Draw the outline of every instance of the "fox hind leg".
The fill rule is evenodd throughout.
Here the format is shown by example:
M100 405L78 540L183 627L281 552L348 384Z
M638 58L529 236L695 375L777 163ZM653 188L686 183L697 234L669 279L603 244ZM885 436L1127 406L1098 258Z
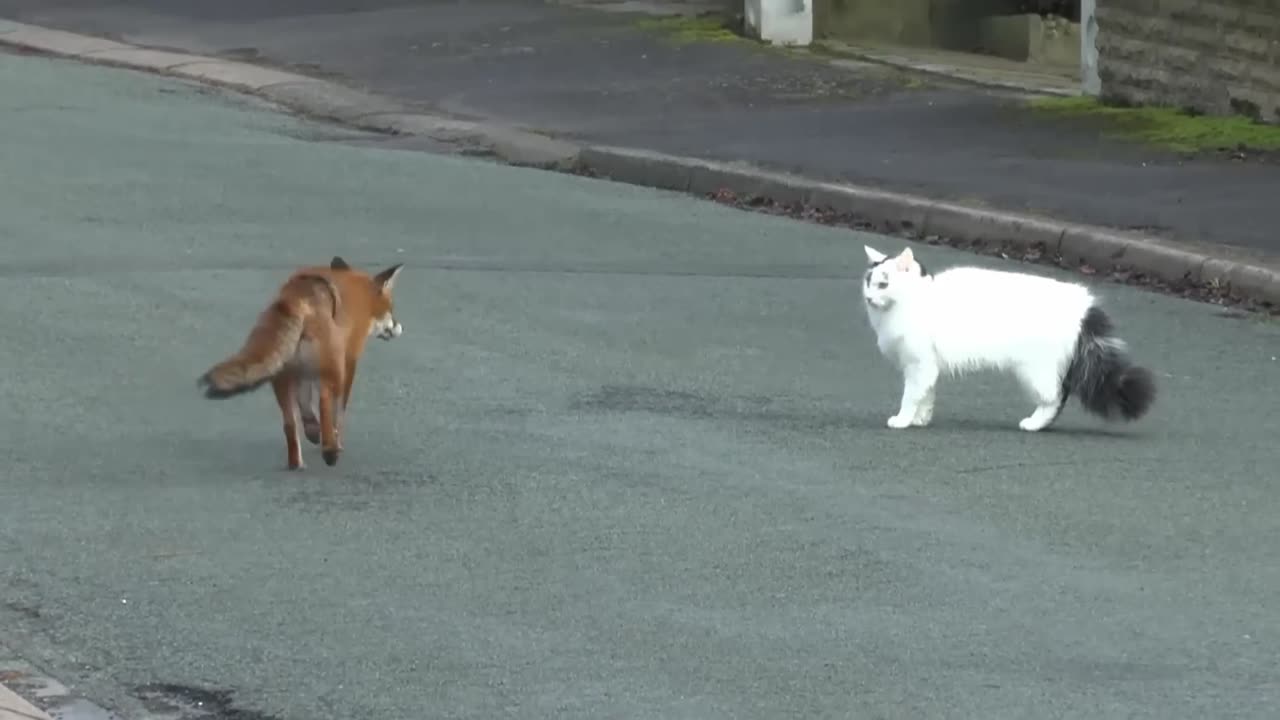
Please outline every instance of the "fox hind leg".
M338 402L340 398L339 393L335 392L334 383L322 382L319 389L319 413L322 453L322 457L327 465L332 466L337 464L341 450L336 425L336 414Z
M273 390L282 415L287 454L287 465L290 470L300 470L305 468L301 453L301 448L297 424L297 410L298 400L296 396L296 380L285 372L272 379Z
M313 380L301 379L297 385L298 407L300 412L303 430L308 441L314 445L319 445L321 441L321 425L315 408L316 384Z
M342 411L343 389L342 365L325 367L320 374L318 383L320 432L321 438L322 456L326 464L332 466L337 464L342 448L339 432L339 415Z

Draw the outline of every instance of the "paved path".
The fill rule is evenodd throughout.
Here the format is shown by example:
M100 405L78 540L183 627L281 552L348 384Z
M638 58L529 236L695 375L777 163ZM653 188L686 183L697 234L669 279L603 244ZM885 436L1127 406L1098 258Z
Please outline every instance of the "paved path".
M1280 185L1280 163L1238 163L1209 157L1195 161L1098 137L1098 132L1075 123L1032 117L1007 97L960 87L914 87L919 80L875 65L847 71L733 43L671 43L658 34L639 30L633 18L548 4L540 0L493 0L478 4L435 0L363 0L356 11L346 0L228 0L212 4L203 0L0 0L0 17L149 44L291 67L404 99L438 111L507 122L572 138L726 160L751 160L773 167L975 204L1145 232L1191 242L1227 243L1280 255L1280 209L1272 189Z
M1011 380L981 377L942 390L936 429L896 434L881 428L895 401L896 377L877 356L856 293L864 240L898 248L896 241L795 223L641 189L422 153L387 151L142 74L0 56L0 117L6 118L0 190L0 323L6 457L0 496L0 642L78 692L139 719L186 698L236 719L623 718L1271 718L1278 701L1280 495L1273 427L1280 329L1273 321L1219 317L1220 309L1104 284L1100 288L1139 355L1157 368L1164 395L1148 422L1111 432L1071 406L1058 431L1033 437L1013 429L1023 410ZM372 348L355 389L342 465L287 474L273 401L266 393L216 404L199 397L194 377L241 339L267 295L291 266L340 253L361 266L408 262L397 289L404 337ZM972 257L925 246L919 254L937 268Z

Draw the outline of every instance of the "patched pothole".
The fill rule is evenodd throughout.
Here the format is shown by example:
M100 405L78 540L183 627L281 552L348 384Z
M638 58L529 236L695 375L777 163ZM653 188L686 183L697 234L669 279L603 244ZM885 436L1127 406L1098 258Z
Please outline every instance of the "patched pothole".
M223 689L208 689L176 684L158 683L136 687L132 694L140 700L155 720L279 720L278 718L255 711L236 707L233 700L234 692Z

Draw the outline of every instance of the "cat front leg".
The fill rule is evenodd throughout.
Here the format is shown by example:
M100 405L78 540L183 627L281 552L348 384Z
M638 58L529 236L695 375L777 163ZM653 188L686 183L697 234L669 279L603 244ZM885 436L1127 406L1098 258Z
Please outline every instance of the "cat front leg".
M915 424L921 426L931 421L938 371L937 367L932 362L913 362L904 367L904 385L899 412L887 420L887 427L895 429L903 429Z
M924 427L930 425L933 415L936 396L936 380L924 394L918 404L912 423L913 426Z

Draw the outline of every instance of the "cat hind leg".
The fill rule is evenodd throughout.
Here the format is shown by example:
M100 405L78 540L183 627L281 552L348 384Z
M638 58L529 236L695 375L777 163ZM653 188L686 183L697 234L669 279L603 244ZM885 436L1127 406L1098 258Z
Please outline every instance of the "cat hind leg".
M1032 413L1018 422L1020 429L1029 432L1038 432L1048 427L1058 418L1064 405L1062 395L1062 383L1057 371L1051 368L1024 368L1018 369L1018 380L1036 405Z

